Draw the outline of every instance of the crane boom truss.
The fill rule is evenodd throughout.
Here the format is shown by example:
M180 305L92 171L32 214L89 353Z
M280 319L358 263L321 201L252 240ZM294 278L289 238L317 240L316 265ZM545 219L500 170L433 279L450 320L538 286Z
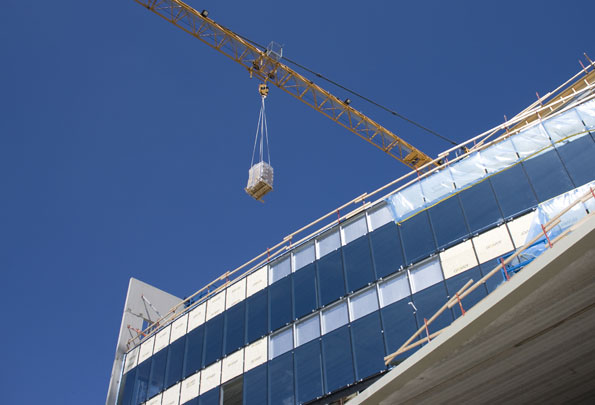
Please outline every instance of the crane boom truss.
M393 133L287 66L265 50L261 50L230 30L220 25L183 2L178 0L135 0L135 1L243 66L253 75L265 82L271 83L313 108L411 168L416 169L432 161L431 158Z

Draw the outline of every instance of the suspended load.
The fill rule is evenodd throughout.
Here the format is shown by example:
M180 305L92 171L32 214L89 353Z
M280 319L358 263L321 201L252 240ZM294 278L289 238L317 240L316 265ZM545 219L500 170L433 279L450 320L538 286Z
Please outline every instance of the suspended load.
M249 171L249 178L245 191L256 200L263 202L262 197L273 190L273 169L270 163L270 153L268 141L268 132L265 111L265 99L268 93L268 86L262 83L259 87L259 92L261 96L261 108L257 128L251 164ZM257 163L254 163L257 152L258 145L258 158Z

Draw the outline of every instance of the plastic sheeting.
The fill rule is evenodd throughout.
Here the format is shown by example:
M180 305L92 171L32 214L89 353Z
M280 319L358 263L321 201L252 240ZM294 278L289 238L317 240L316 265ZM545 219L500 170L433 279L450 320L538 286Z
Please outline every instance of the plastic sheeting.
M546 223L564 209L586 193L591 187L595 189L595 181L582 186L556 197L542 203L538 207L532 223L529 230L525 243L538 235L543 233L541 225ZM550 238L554 238L568 228L578 221L587 214L587 208L590 213L595 206L592 198L585 204L578 204L560 218L560 224L553 228L549 235Z
M595 100L591 100L576 107L576 109L582 120L585 124L588 129L595 129Z
M570 141L580 138L580 134L586 135L586 128L595 128L595 99L544 121L522 131L481 151L476 152L423 179L414 182L407 187L386 199L394 220L399 222L455 192L479 181L489 174L493 174L507 168L523 159L530 159L548 150L561 140Z
M585 131L584 125L575 109L570 110L552 118L544 122L544 125L549 135L553 142L557 142L569 136Z
M546 148L552 145L550 138L541 124L538 124L512 137L510 137L517 152L521 158L525 158L545 149Z
M489 174L490 173L495 173L517 162L519 159L511 139L510 138L489 147L482 151L481 154L482 162Z
M449 194L454 190L454 182L450 170L446 168L426 178L421 181L421 186L424 197L426 201L436 201Z
M398 219L405 217L406 215L414 212L418 209L424 206L425 202L420 184L416 182L406 188L400 191L393 196L389 197L388 201L391 205L395 218Z
M483 178L487 174L484 166L482 160L480 153L478 152L463 159L450 166L450 170L455 184L458 189L461 189Z

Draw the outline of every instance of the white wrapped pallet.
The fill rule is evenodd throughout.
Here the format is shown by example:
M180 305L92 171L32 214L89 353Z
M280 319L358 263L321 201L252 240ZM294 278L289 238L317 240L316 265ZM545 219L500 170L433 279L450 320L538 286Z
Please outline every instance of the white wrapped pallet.
M257 200L264 202L261 198L273 189L273 168L267 163L262 161L250 167L248 183L245 191L251 196Z

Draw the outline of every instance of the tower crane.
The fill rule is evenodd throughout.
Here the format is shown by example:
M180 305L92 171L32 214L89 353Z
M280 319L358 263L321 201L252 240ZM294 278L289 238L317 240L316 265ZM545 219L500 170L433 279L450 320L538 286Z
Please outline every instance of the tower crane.
M380 149L412 169L417 169L432 161L430 157L362 113L351 107L348 100L343 101L281 62L281 53L273 47L261 49L240 36L209 18L206 10L199 12L190 6L179 0L133 0L243 66L249 72L251 77L256 77L264 83L270 83L283 90Z

